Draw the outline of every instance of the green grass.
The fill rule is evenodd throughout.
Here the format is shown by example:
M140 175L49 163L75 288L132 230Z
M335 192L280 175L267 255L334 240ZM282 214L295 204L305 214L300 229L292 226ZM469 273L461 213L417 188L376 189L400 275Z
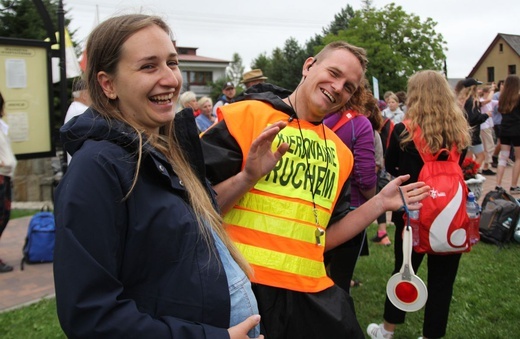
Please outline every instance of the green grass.
M8 312L0 313L0 338L7 339L22 339L20 338L34 339L66 338L59 325L56 313L55 298L46 299L34 304Z
M520 337L520 244L514 242L502 249L490 244L479 243L468 253L463 253L454 287L454 292L451 305L446 338L507 338ZM388 247L377 245L370 242L370 255L361 257L354 273L355 279L363 281L363 286L351 290L359 322L364 330L370 322L382 323L383 317L386 284L393 270L393 245ZM405 324L398 326L395 333L395 338L416 338L422 335L422 324L424 309L417 312L408 313ZM425 258L418 273L423 281L427 282L427 264ZM369 229L369 237L376 233L376 228L373 224ZM391 226L388 231L392 241L395 228Z
M460 263L458 275L455 284L446 338L487 338L491 339L520 337L520 244L514 243L499 251L496 246L479 243L470 252L463 255ZM370 243L370 255L359 259L354 276L363 282L363 286L352 289L358 319L363 329L371 322L381 322L385 297L385 290L393 265L393 246L385 247ZM10 339L27 338L65 338L58 324L54 299L49 299L23 308L0 314L0 338ZM397 328L395 338L416 338L421 335L423 310L407 314L407 322ZM418 274L424 282L427 277L426 262L423 262ZM369 229L369 235L375 234L377 228L373 224ZM389 226L389 233L392 240L394 228Z
M27 216L31 216L38 212L39 212L39 210L35 210L17 209L13 209L12 211L11 209L11 214L10 219L14 219L23 217Z

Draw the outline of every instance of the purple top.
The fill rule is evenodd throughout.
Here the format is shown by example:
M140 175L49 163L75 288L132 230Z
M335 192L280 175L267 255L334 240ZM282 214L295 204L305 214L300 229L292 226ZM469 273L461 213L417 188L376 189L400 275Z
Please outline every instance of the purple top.
M336 133L352 152L354 157L354 165L350 176L351 180L351 207L358 207L367 200L361 193L360 190L369 190L375 187L377 178L375 170L376 169L374 143L374 132L371 124L367 117L360 115L349 121L337 130ZM341 114L331 114L324 120L324 124L331 129L340 119ZM355 139L353 141L353 129Z

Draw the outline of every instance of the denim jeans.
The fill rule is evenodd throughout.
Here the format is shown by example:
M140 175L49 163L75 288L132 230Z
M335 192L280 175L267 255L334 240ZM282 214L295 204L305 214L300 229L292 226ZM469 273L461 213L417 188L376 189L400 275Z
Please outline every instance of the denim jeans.
M215 232L212 233L215 240L215 244L217 249L227 277L230 296L231 307L230 316L230 327L234 326L242 322L251 315L259 314L257 302L252 290L250 282L248 278L232 257L229 251L225 245ZM260 333L260 326L258 325L249 331L248 336L251 338L257 338Z

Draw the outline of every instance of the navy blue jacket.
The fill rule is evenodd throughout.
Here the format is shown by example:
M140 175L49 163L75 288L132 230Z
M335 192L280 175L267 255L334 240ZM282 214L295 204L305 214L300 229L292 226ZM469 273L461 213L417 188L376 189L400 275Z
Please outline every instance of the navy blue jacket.
M73 157L70 167L57 188L55 210L57 227L54 269L57 309L61 326L68 337L115 338L228 338L230 301L226 275L217 252L210 250L201 237L193 211L188 203L185 188L164 157L146 143L138 180L129 197L123 200L131 186L136 168L136 133L127 126L114 120L110 123L90 108L83 114L72 120L61 129L62 139L65 148ZM204 168L198 136L191 109L176 115L175 124L180 145L203 181Z

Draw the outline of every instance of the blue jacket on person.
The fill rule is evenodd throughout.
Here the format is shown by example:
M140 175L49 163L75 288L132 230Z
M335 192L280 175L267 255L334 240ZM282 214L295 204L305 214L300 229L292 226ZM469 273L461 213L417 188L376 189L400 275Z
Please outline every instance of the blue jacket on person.
M115 338L229 338L230 299L226 275L216 250L211 250L202 239L193 211L188 202L185 188L164 156L149 145L144 143L139 177L129 196L124 199L132 184L136 169L138 140L134 129L116 120L109 122L94 110L90 109L61 128L61 134L64 147L73 157L69 168L56 190L55 214L57 226L54 269L57 310L61 326L68 337ZM209 192L213 193L206 182L202 154L191 108L176 114L175 123L179 144L201 180L206 183Z

